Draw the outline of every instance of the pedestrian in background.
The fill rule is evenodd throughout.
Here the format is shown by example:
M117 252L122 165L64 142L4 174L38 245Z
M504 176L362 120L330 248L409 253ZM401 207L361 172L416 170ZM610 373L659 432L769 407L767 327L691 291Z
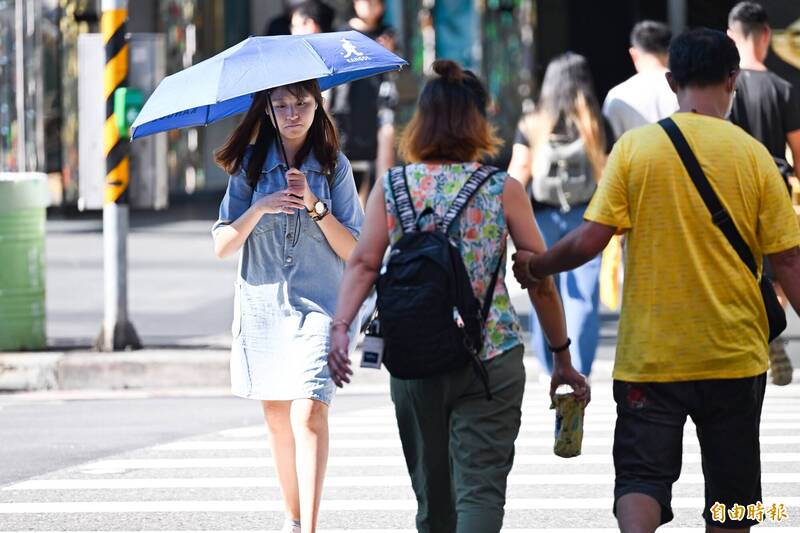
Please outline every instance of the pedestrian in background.
M317 0L307 0L302 3L294 7L291 13L291 35L304 35L331 32L335 14L334 9L324 2Z
M742 532L759 523L750 516L725 523L725 509L762 503L759 440L760 419L766 383L768 327L765 304L757 282L762 255L768 255L794 309L800 311L800 229L779 172L765 147L725 119L733 99L740 60L734 43L723 32L701 29L682 34L671 43L669 55L669 85L676 92L681 111L661 123L633 129L617 140L582 225L541 255L518 251L513 272L523 285L594 259L616 232L627 233L626 273L613 378L613 395L618 408L613 450L616 475L613 509L622 532L651 532L674 517L671 506L672 485L680 476L686 416L693 418L700 446L705 484L705 531L719 531L733 527ZM712 213L688 169L698 168L727 211ZM756 264L752 273L721 228L737 231ZM686 167L681 157L693 157L700 163ZM671 141L676 134L685 139L685 145Z
M763 144L771 154L785 179L795 172L786 159L787 142L795 165L800 161L800 97L792 84L769 71L763 63L768 55L771 32L766 11L762 6L754 2L740 2L730 11L728 34L736 44L740 57L740 73L737 79L736 93L730 115L731 121L741 127ZM779 336L770 343L770 377L772 382L779 385L787 385L792 381L793 369L786 350L786 340ZM788 303L767 257L764 263L764 274L771 280L783 306Z
M488 402L484 385L470 366L422 379L391 379L391 389L403 450L418 504L416 524L419 532L493 533L501 530L504 513L506 481L513 462L514 442L519 432L525 375L522 359L524 350L517 316L511 304L504 279L505 243L509 233L517 248L542 253L545 247L537 229L523 187L504 172L496 172L477 190L448 233L462 256L477 300L484 303L493 273L498 272L480 355L485 365L492 400ZM482 166L476 160L495 153L499 142L485 116L489 94L475 75L451 61L439 60L433 63L434 77L423 87L416 112L401 138L400 152L411 164L404 166L405 179L414 213L423 213L429 208L441 219L470 176ZM341 288L331 339L330 365L336 383L349 382L348 330L362 301L376 280L387 247L398 242L403 232L388 173L379 179L369 198L364 232L348 264ZM580 401L588 401L590 393L584 377L572 367L563 311L553 280L547 277L529 292L549 342L555 347L552 389L561 384L572 385ZM419 220L425 231L434 229L430 216Z
M291 34L291 20L292 10L297 6L305 2L307 0L282 0L282 12L268 21L265 25L263 32L265 36L287 35Z
M342 135L342 150L353 163L359 196L364 206L375 180L376 170L386 170L394 163L394 108L397 102L396 89L393 75L382 75L355 81L333 89L331 97L331 112ZM352 4L354 16L338 29L342 31L355 30L373 39L391 51L396 49L394 30L383 22L385 7L383 0L354 0Z
M645 20L636 24L631 32L629 53L637 74L609 90L601 110L612 128L615 140L629 130L642 125L654 123L674 113L678 108L676 96L670 89L666 79L668 50L672 34L665 23L649 20Z
M237 396L261 400L287 517L284 533L315 532L328 451L328 408L335 391L327 363L330 323L345 262L353 251L363 219L348 160L339 150L337 133L323 106L318 82L312 80L256 93L248 112L216 156L217 163L231 175L213 232L216 256L224 257L241 250L236 285L231 366L232 391ZM281 156L279 141L284 144L286 160ZM275 115L268 111L270 94Z
M546 70L536 111L522 120L514 144L509 173L524 185L530 184L532 206L536 221L548 247L581 224L585 210L595 190L603 168L612 136L601 114L594 91L588 64L583 56L569 52L552 59ZM568 328L576 340L572 349L573 366L586 375L590 374L599 339L599 276L601 260L599 255L591 261L555 278L563 302ZM551 374L553 368L543 333L534 315L530 320L533 349L544 370Z
M613 132L613 140L617 139L628 130L647 124L653 123L674 113L678 108L677 100L666 80L668 49L672 35L665 23L649 20L636 23L631 32L629 54L637 74L612 88L608 93L604 102L602 112ZM621 282L623 276L621 267L624 243L624 236L616 236L603 251L600 278L600 301L612 309L617 310L620 302Z

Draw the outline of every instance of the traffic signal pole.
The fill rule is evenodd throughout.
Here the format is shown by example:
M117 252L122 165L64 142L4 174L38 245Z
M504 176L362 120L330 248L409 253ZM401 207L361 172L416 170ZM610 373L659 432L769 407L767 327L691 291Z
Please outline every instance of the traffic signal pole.
M103 143L106 167L103 218L104 266L104 321L95 346L101 351L113 351L141 348L141 343L135 330L128 318L127 285L127 240L129 221L128 190L129 176L129 144L127 136L121 135L115 118L114 94L116 90L127 85L128 62L127 21L127 0L102 0L101 30L105 49L104 90L106 119L103 132Z

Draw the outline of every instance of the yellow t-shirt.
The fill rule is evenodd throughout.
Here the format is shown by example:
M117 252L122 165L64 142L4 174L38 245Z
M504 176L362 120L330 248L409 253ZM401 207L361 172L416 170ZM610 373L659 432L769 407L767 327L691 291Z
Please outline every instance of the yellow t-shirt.
M627 231L624 285L614 378L634 382L654 381L658 382L747 377L765 372L768 366L767 351L768 324L757 281L716 226L665 131L655 123L629 131L615 143L596 194L585 214L585 219ZM800 228L783 181L768 151L740 128L724 120L692 113L677 113L672 117L686 138L707 177L752 252L761 271L761 255L784 251L800 244Z

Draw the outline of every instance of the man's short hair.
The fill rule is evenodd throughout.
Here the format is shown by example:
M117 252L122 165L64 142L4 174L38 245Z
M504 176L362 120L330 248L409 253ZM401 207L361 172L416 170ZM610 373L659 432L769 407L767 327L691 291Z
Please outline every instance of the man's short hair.
M669 68L676 83L681 87L693 86L702 87L723 83L729 75L739 69L740 57L734 42L724 32L703 28L684 32L673 40L669 48Z
M635 25L630 35L630 43L632 47L643 52L652 54L661 55L667 54L672 35L668 26L661 22L650 20L644 20Z
M735 5L730 12L728 18L728 27L734 30L734 26L738 24L740 31L743 33L744 37L748 37L752 34L762 32L768 28L769 24L766 10L760 4L750 1L742 1Z
M306 0L299 4L293 9L292 14L298 14L315 22L320 28L321 32L330 32L332 29L333 21L335 17L335 13L332 7L325 3L319 0Z

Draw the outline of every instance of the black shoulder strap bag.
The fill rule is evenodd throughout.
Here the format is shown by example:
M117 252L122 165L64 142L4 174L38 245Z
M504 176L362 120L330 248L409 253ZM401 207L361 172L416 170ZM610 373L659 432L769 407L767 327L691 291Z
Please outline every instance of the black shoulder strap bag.
M753 254L739 232L733 220L720 201L704 173L681 131L671 118L666 118L658 122L668 135L676 149L692 181L711 215L712 223L722 232L738 255L758 281L766 311L769 327L769 338L770 342L780 335L787 326L786 315L778 300L771 281L762 275L759 281L757 268Z

